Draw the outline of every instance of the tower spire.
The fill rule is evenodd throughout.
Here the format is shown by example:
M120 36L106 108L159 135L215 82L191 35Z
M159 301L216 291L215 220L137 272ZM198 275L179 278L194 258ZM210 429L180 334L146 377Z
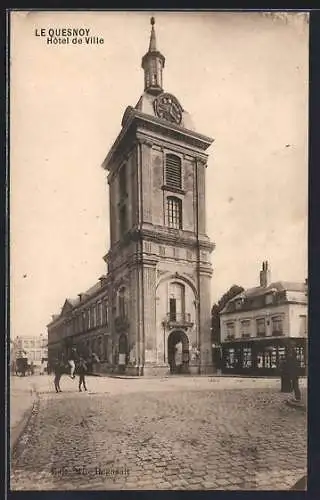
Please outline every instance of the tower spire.
M165 58L157 49L156 43L155 22L155 18L151 17L150 21L151 25L151 31L150 36L149 49L147 53L143 56L142 61L142 67L144 70L144 90L152 94L158 94L162 92L162 73L165 63Z
M155 24L155 18L153 17L151 17L150 22L152 27L151 30L149 48L149 52L156 52L156 35L154 26Z

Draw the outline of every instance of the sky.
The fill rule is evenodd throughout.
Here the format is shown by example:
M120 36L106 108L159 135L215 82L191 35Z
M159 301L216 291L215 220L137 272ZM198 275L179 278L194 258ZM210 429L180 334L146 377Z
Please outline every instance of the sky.
M123 113L128 105L134 106L143 92L143 72L140 61L148 48L150 32L150 16L155 15L158 48L165 55L164 90L174 94L191 115L197 131L213 138L206 175L207 233L216 246L211 258L214 270L211 294L213 304L234 284L249 287L257 285L262 261L269 260L273 280L304 281L307 275L308 146L308 16L302 13L272 16L265 13L233 12L11 12L10 77L10 238L11 336L44 334L52 314L59 313L66 297L75 297L93 285L107 269L102 257L109 249L109 201L106 173L100 166L120 131ZM47 37L36 36L34 31L49 28L87 28L92 36L103 38L104 44L47 45Z

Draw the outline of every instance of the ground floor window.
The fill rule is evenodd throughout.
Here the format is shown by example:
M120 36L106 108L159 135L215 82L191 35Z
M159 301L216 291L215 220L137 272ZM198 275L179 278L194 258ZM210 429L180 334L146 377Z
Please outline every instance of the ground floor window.
M225 354L225 364L227 368L234 368L238 367L241 361L240 360L240 353L238 349L231 348L227 350Z
M287 349L291 344L295 349L297 354L297 358L300 364L301 374L303 374L307 364L306 357L306 342L301 342L299 338L299 343L294 339L284 342L280 341L271 343L268 341L236 342L226 342L222 347L222 370L235 373L244 371L246 374L249 371L259 374L263 374L269 372L273 374L280 373L281 365L286 356Z
M260 368L269 368L269 369L278 367L278 360L277 351L276 347L270 346L272 347L268 347L264 350L260 350L257 354L257 367Z
M243 368L251 368L252 366L252 355L251 348L249 347L245 348L243 348L242 364Z
M305 368L306 364L305 361L305 357L304 348L301 346L299 346L295 348L298 362L299 362L301 368Z

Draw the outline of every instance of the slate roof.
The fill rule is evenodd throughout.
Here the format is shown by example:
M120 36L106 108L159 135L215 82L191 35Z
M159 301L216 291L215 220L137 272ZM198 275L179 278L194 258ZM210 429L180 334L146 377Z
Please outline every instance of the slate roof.
M229 312L233 312L231 305L238 299L243 299L246 303L246 299L250 299L250 303L251 304L247 303L246 310L251 309L252 299L265 296L269 293L292 292L296 292L305 294L307 290L306 284L299 282L277 281L278 282L273 282L266 287L259 286L250 288L247 289L237 295L230 300L219 314L223 314ZM255 307L253 305L252 308L257 308L259 304L257 303Z

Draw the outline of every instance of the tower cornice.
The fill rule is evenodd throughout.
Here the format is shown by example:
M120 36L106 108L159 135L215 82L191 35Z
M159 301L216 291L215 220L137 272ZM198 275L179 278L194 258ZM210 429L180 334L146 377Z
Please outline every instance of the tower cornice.
M127 108L124 115L123 126L121 131L110 149L108 154L102 164L102 168L106 170L114 170L112 165L116 160L118 153L123 159L123 152L126 148L124 143L129 139L132 148L132 141L148 141L160 145L172 141L176 146L178 140L181 144L181 147L187 152L194 156L191 152L201 154L214 142L213 138L206 136L159 118L141 112L133 108Z

